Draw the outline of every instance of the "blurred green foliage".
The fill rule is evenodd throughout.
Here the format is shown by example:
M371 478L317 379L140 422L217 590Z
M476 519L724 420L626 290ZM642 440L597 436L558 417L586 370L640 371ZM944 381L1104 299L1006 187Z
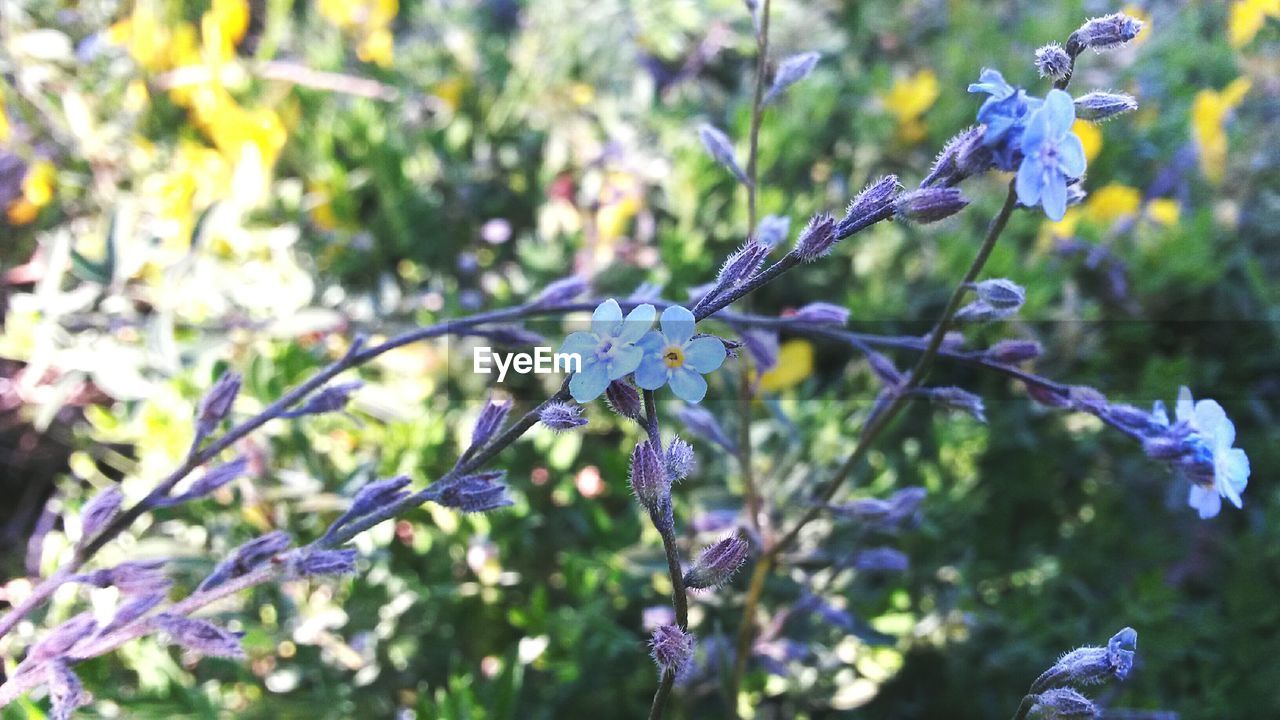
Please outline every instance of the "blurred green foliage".
M6 308L0 354L23 363L24 419L44 430L86 382L102 394L84 409L54 503L67 508L118 477L136 498L185 453L195 401L225 366L247 374L236 415L251 414L336 356L353 328L382 333L516 300L570 271L594 274L600 290L625 295L640 281L660 282L671 299L707 280L746 230L745 195L699 148L695 126L711 121L746 146L754 55L751 20L738 1L505 0L447 3L136 0L132 3L6 2L2 99L5 149L24 164L1 222ZM1276 19L1242 41L1234 3L1150 1L1131 8L1150 23L1134 48L1083 57L1073 87L1131 91L1143 106L1135 115L1082 131L1097 149L1086 183L1093 197L1058 226L1019 214L986 269L1029 287L1023 319L971 334L973 346L1011 335L1039 339L1048 349L1039 371L1141 405L1173 398L1181 384L1226 406L1254 465L1245 510L1199 522L1165 469L1088 417L1045 412L1002 379L942 365L935 380L982 390L990 426L916 407L880 444L850 495L882 497L905 485L928 487L923 525L893 542L912 557L904 575L835 579L832 588L887 646L817 626L796 629L823 665L747 679L758 717L987 718L1011 714L1028 683L1061 652L1131 625L1140 632L1139 665L1131 681L1102 697L1110 708L1169 709L1188 719L1280 716L1280 661L1270 646L1280 623L1280 500L1269 471L1280 458L1280 183ZM461 516L429 506L360 537L363 573L357 580L258 589L216 614L247 633L248 665L208 660L192 667L149 639L81 669L104 717L388 717L403 708L425 718L643 717L655 684L641 613L668 600L661 546L626 490L626 456L636 432L597 406L584 436L536 432L500 457L517 493L514 509L489 516ZM768 111L761 136L762 212L788 216L794 233L815 211L837 211L868 179L890 171L918 181L943 143L971 122L977 104L963 89L987 65L1030 87L1032 50L1113 6L1097 2L775 1L770 41L776 57L812 49L824 54L816 72ZM227 549L271 527L315 539L359 484L403 471L420 484L449 469L486 390L475 378L448 375L449 343L398 350L369 366L352 415L274 424L239 448L253 459L254 477L190 507L159 512L101 558L179 556L179 591L189 591ZM849 306L860 330L923 333L968 263L1006 179L991 176L966 186L974 206L943 226L882 225L754 296L751 307L773 313L819 299ZM844 348L818 346L814 374L761 405L751 432L777 479L769 496L786 508L849 449L876 387ZM736 507L740 481L730 457L699 444L700 472L676 489L680 527L707 510ZM737 630L741 577L732 590L696 598L695 629L703 639ZM696 718L723 712L720 697L682 694L675 714ZM773 613L796 599L795 582L775 576L763 606ZM75 538L60 527L46 537L41 570L50 569ZM3 718L41 717L38 701L6 708ZM51 616L66 616L72 598L59 596ZM711 394L734 391L725 373Z

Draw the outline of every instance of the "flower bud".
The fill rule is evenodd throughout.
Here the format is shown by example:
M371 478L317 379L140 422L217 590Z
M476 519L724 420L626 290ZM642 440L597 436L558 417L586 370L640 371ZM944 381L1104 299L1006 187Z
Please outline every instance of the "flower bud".
M1108 120L1137 109L1138 104L1135 98L1129 94L1094 91L1075 99L1076 116L1080 119L1099 122Z
M897 197L893 205L893 212L896 217L926 224L947 218L963 209L970 203L957 188L924 188L905 193Z
M1035 65L1041 77L1056 81L1066 77L1071 69L1071 59L1067 52L1057 43L1050 43L1035 50Z
M811 262L829 253L837 240L836 225L833 217L824 213L813 216L801 232L794 251L804 261Z
M1031 710L1031 715L1046 720L1078 720L1091 719L1097 717L1097 708L1089 699L1074 689L1066 687L1061 687L1047 690L1037 696Z
M614 380L608 385L605 393L608 406L616 413L624 417L637 420L642 416L643 408L641 397L639 393L634 387L622 380Z
M347 575L356 573L355 563L358 552L354 549L340 549L338 550L313 550L298 557L294 563L293 570L296 575L302 577L322 575Z
M23 664L29 667L42 662L62 656L82 640L94 633L97 624L91 611L86 611L72 617L54 628L41 640L31 647Z
M223 373L201 401L197 415L197 437L202 438L206 436L228 415L236 397L241 389L242 379L239 373L229 371Z
M893 213L894 200L901 188L896 175L887 175L867 186L849 205L845 215L836 228L836 239L843 239L879 221L891 217Z
M172 584L164 571L166 561L162 560L124 562L112 567L76 576L77 581L100 587L115 587L124 595L136 595L166 591Z
M194 481L186 491L180 494L163 499L160 504L166 506L171 506L206 496L219 488L243 475L249 462L246 457L240 456L229 462L207 470L201 477Z
M744 562L749 550L749 544L739 537L728 537L704 549L694 566L684 575L684 584L689 589L705 589L718 587L726 583Z
M364 385L361 381L350 381L352 382L336 383L325 387L308 398L298 409L287 412L280 416L284 418L295 418L309 415L322 414L344 410L351 394Z
M973 287L979 299L998 309L1009 309L1016 310L1024 304L1026 297L1025 289L1019 285L1006 279L990 279L978 283Z
M559 402L546 404L539 412L539 420L550 429L557 431L569 430L586 425L588 421L581 416L582 411L580 406L570 403Z
M459 478L439 484L437 489L425 498L446 507L450 507L468 513L485 512L512 505L513 501L507 496L507 486L500 481L505 477L505 471L489 471Z
M905 572L909 567L909 559L902 551L888 547L878 547L860 551L855 554L851 563L854 568L866 572Z
M670 673L679 678L691 668L696 642L695 635L682 630L679 626L672 624L658 627L652 633L650 642L652 655L660 674Z
M82 683L66 662L58 660L49 664L46 672L50 699L50 712L48 716L50 720L70 720L76 709L92 702L92 696L84 690Z
M1017 340L1004 340L986 350L985 355L991 361L1006 364L1014 364L1037 358L1043 353L1043 347L1037 341Z
M704 147L708 153L715 161L724 165L743 185L750 185L749 180L736 159L731 141L725 133L709 124L703 124L698 128L698 133Z
M850 317L850 312L846 307L824 302L813 302L803 306L791 316L793 320L806 323L841 326L847 325Z
M588 284L586 280L578 276L570 276L555 281L549 284L531 301L530 306L537 307L553 306L572 301L587 290Z
M150 593L152 594L141 595L122 604L117 608L110 622L98 630L97 637L103 637L141 617L163 601L166 597L166 593L162 592Z
M866 354L868 362L874 374L886 385L895 386L902 382L903 378L902 374L888 357L878 352L871 352Z
M512 400L508 398L499 400L491 396L482 410L475 423L470 443L470 448L477 449L481 447L491 439L501 427L512 405Z
M941 405L967 413L981 422L986 423L984 404L981 397L958 387L941 387L928 389L927 393L930 400Z
M291 543L291 538L286 532L274 531L249 541L238 547L204 579L198 587L196 591L204 591L217 586L233 578L245 575L287 548Z
M81 532L81 542L87 541L93 537L111 520L117 515L123 500L123 494L118 486L113 485L94 496L83 508L80 516Z
M637 498L651 513L662 507L664 503L669 501L670 493L670 483L662 460L649 441L642 441L635 446L631 455L630 472L630 487Z
M666 467L669 478L673 483L682 480L690 475L696 464L696 457L692 446L677 436L671 441L666 451Z
M715 288L709 293L713 296L721 291L741 286L751 279L758 271L769 251L770 247L754 239L748 241L726 259L717 277Z
M763 99L763 104L767 105L790 86L806 78L814 69L821 56L816 52L806 52L785 58L779 65L770 88Z
M156 616L156 625L176 643L194 655L241 659L245 656L238 635L207 621L188 618L166 613L162 613Z
M1071 39L1080 48L1089 48L1099 51L1107 50L1121 46L1133 40L1141 31L1143 24L1140 20L1121 13L1115 13L1104 16L1090 19L1072 34ZM1069 47L1073 43L1069 40Z

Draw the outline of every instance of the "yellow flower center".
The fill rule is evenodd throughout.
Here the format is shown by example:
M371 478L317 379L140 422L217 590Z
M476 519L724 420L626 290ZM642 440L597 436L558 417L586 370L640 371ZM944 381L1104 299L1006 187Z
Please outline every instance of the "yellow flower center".
M678 346L673 345L667 347L663 354L663 359L667 367L672 369L677 368L682 366L684 362L684 353L682 348Z

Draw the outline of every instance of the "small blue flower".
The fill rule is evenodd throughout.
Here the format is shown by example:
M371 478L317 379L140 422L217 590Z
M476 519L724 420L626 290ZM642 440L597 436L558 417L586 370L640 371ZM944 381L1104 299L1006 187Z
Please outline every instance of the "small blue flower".
M1042 204L1048 218L1056 221L1063 217L1067 204L1067 180L1082 177L1087 165L1081 140L1071 130L1075 117L1075 109L1072 97L1063 91L1054 89L1050 91L1041 107L1033 112L1027 122L1021 141L1023 159L1016 178L1016 189L1020 203L1029 207Z
M608 299L597 307L593 313L590 332L581 331L570 334L559 349L560 353L578 355L581 359L581 368L571 379L569 387L571 396L579 403L586 403L601 395L611 382L634 372L641 362L643 351L635 344L651 327L656 312L651 304L638 305L624 319L619 305L614 299Z
M722 341L708 336L694 338L695 316L688 310L679 306L671 306L663 311L660 323L661 331L650 331L637 343L644 351L644 356L636 370L636 382L642 389L655 390L668 383L676 395L687 402L697 403L706 395L707 384L701 375L717 370L727 357Z
M1220 511L1223 497L1238 508L1242 507L1242 493L1246 488L1250 471L1250 463L1244 450L1233 447L1235 436L1234 426L1219 403L1208 398L1195 402L1188 388L1182 387L1175 408L1176 423L1171 426L1169 436L1180 439L1184 452L1174 462L1192 481L1187 504L1197 510L1201 518L1215 517ZM1157 403L1153 411L1153 416L1157 423L1167 426L1171 424L1162 403Z
M1027 122L1032 112L1039 109L1043 103L1040 99L1026 95L1024 90L1009 85L998 71L991 69L983 69L978 83L971 83L968 87L969 93L986 93L990 96L979 109L976 119L986 127L982 143L992 149L997 168L1007 171L1015 170L1021 150L1021 139Z

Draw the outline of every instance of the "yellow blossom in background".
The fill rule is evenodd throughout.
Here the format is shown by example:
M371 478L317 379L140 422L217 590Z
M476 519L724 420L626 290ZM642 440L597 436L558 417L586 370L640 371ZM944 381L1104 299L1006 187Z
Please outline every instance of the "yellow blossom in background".
M1181 206L1179 202L1171 198L1154 198L1147 203L1146 210L1146 215L1155 222L1160 225L1167 227L1175 225L1179 222L1181 213Z
M389 28L398 13L398 0L317 0L318 11L324 18L356 41L356 50L359 60L376 64L382 67L390 67L394 57L394 40Z
M912 75L898 79L882 99L885 107L897 119L899 136L904 142L911 143L919 142L925 136L925 129L920 118L935 102L939 94L939 82L934 72L926 68Z
M1119 219L1135 214L1141 206L1142 198L1138 189L1125 185L1112 183L1090 192L1084 204L1084 213L1089 220L1101 224L1111 223Z
M1225 173L1228 144L1225 125L1228 115L1240 104L1251 85L1251 81L1245 76L1231 82L1221 91L1206 89L1197 93L1193 102L1191 114L1191 130L1193 139L1198 147L1202 171L1209 180L1216 184L1221 181Z
M775 393L794 387L812 374L814 365L814 351L812 342L800 339L792 339L781 344L775 365L761 375L758 385L759 392Z
M373 63L384 68L390 68L394 59L394 40L390 31L385 28L379 28L369 33L357 46L357 56L361 61Z
M111 42L123 46L138 65L151 72L160 72L170 67L169 45L170 41L170 32L156 16L150 4L146 2L139 2L134 5L133 11L130 16L113 24L106 35Z
M28 168L22 182L22 195L7 208L6 215L9 222L14 225L30 224L38 215L39 211L53 199L55 188L55 168L50 162L41 160L34 163Z
M3 102L0 99L0 143L6 142L9 140L11 133L10 125L4 110Z
M229 61L235 56L235 47L247 31L249 19L249 9L247 0L214 0L211 9L201 17L201 33L206 62L212 65Z
M1228 14L1228 38L1231 45L1236 48L1241 48L1252 41L1264 26L1268 17L1280 19L1280 0L1237 0L1231 4Z
M638 177L628 173L614 171L607 175L601 188L599 198L599 206L595 219L598 239L606 243L621 237L625 234L629 223L642 207L643 187Z
M1068 238L1074 235L1082 219L1082 214L1079 207L1068 207L1061 220L1055 221L1047 220L1043 223L1039 242L1044 250L1047 246L1047 241L1051 238Z
M1087 162L1092 163L1101 150L1103 141L1101 131L1096 124L1083 120L1076 120L1073 125L1072 130L1080 139L1084 150Z

